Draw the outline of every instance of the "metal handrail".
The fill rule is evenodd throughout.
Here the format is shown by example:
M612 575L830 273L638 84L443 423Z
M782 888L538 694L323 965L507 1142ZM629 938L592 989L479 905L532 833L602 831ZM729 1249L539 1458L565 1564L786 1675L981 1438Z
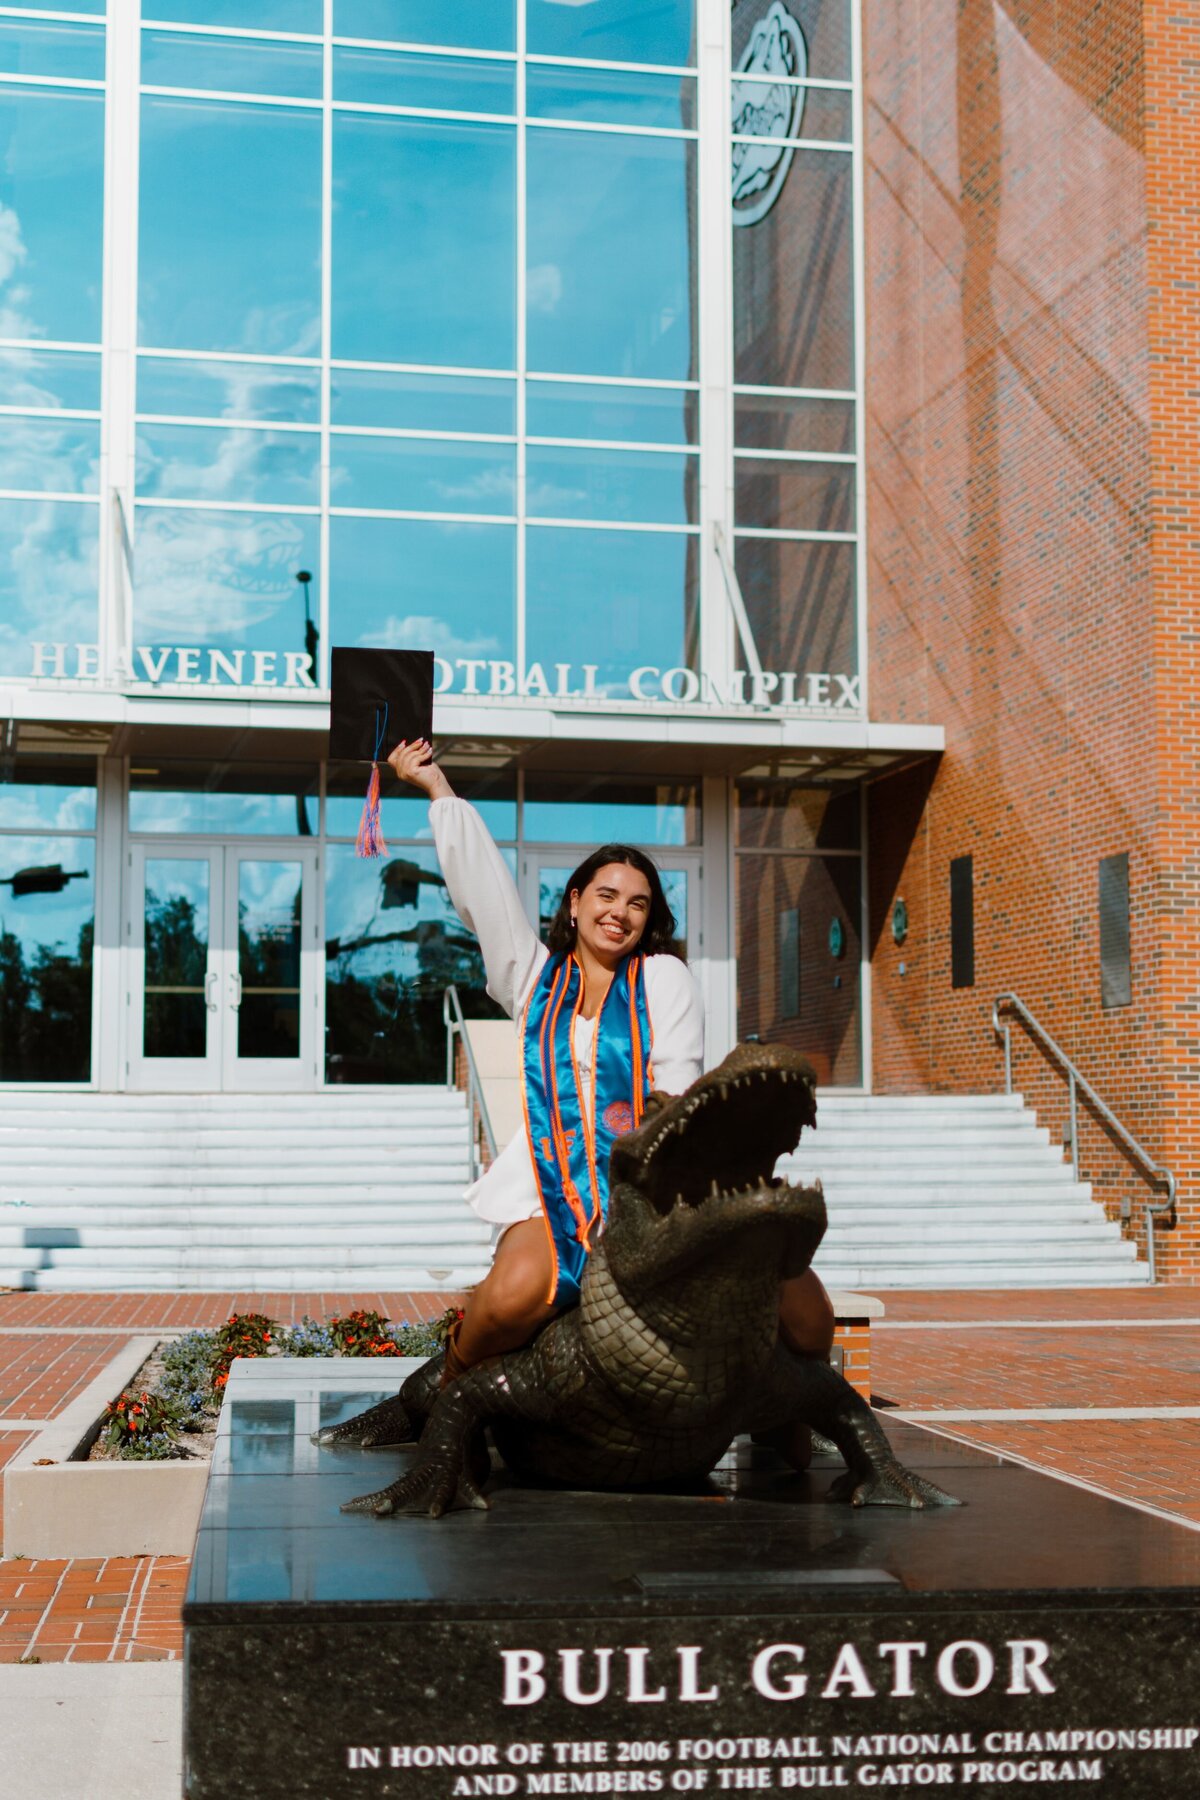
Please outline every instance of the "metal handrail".
M442 1011L447 1033L447 1087L455 1087L455 1039L460 1039L464 1052L467 1071L467 1091L473 1180L482 1172L485 1149L489 1163L496 1158L496 1141L489 1115L481 1079L478 1072L456 986L451 984L444 989Z
M992 1028L996 1036L1004 1038L1005 1093L1013 1093L1011 1037L1009 1024L1001 1019L1001 1009L1016 1013L1033 1039L1048 1056L1059 1064L1068 1081L1070 1141L1073 1171L1076 1181L1080 1180L1077 1094L1081 1092L1098 1116L1141 1165L1143 1173L1148 1180L1165 1184L1166 1197L1144 1200L1149 1277L1152 1284L1156 1279L1155 1246L1155 1218L1165 1215L1170 1226L1175 1226L1176 1182L1173 1173L1155 1160L1101 1099L1065 1053L1016 994L1004 993L996 998L992 1011Z

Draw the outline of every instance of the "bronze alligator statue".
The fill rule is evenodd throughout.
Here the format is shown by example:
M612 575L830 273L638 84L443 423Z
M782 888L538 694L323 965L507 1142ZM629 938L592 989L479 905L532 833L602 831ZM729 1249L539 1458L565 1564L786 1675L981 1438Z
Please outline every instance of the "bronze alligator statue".
M919 1508L957 1503L928 1480L901 1467L871 1409L826 1360L795 1355L779 1340L779 1281L807 1269L827 1227L821 1187L795 1187L772 1175L779 1156L794 1149L816 1113L813 1070L799 1055L778 1046L745 1044L676 1098L653 1095L642 1123L612 1148L608 1223L585 1268L580 1305L554 1318L527 1347L481 1363L442 1388L443 1358L435 1355L405 1381L396 1397L317 1435L321 1444L377 1447L420 1440L414 1467L390 1486L348 1502L343 1510L383 1514L417 1509L438 1517L453 1506L488 1507L482 1491L490 1465L483 1434L486 1425L504 1462L517 1476L573 1488L631 1489L703 1479L739 1433L765 1434L801 1422L833 1442L847 1463L831 1495L850 1502Z

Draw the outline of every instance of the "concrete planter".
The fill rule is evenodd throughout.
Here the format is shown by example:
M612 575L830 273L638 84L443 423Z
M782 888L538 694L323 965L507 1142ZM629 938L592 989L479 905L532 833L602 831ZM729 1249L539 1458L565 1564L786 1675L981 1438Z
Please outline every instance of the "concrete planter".
M6 1557L50 1558L164 1555L191 1556L208 1476L208 1462L89 1462L85 1459L107 1404L121 1394L160 1339L148 1336L133 1339L65 1410L30 1440L4 1470L3 1541Z

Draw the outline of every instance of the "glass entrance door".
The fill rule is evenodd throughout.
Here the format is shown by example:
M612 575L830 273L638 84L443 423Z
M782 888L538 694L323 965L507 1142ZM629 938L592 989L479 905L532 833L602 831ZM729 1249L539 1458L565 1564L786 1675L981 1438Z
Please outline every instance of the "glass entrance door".
M137 845L131 855L131 905L128 938L131 959L129 1073L131 1087L197 1090L308 1088L316 1085L317 1003L316 850L305 846L276 851L255 846L188 845L175 841L168 847Z

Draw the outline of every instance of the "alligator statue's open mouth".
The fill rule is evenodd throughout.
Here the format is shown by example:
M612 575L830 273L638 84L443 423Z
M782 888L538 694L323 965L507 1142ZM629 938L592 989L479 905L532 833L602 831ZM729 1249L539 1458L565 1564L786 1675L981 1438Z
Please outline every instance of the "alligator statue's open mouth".
M613 1183L633 1186L664 1216L679 1205L697 1206L718 1199L760 1194L765 1201L788 1190L788 1184L773 1174L778 1158L796 1148L802 1128L815 1122L814 1073L802 1056L775 1046L740 1045L725 1061L676 1099L653 1095L642 1124L614 1145L612 1165Z

